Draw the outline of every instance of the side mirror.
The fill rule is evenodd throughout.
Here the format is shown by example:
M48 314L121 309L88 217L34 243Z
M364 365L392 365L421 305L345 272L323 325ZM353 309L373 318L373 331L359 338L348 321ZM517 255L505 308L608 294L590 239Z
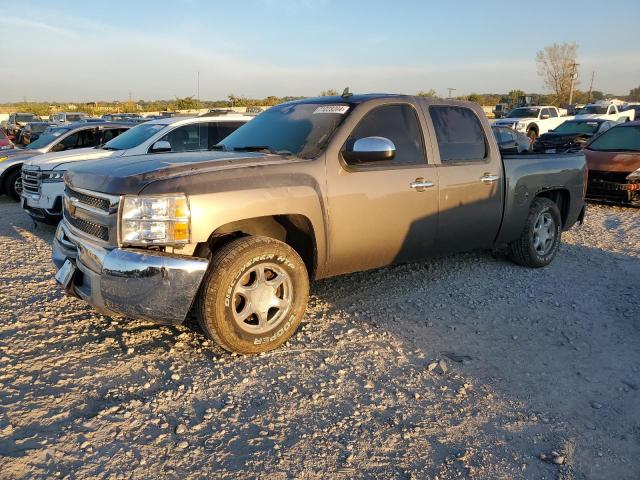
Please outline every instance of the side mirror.
M172 148L170 142L162 140L158 140L160 141L155 142L151 148L150 153L154 153L171 152Z
M554 129L549 129L548 132L554 132Z
M541 119L549 119L550 117L550 115L548 114L542 114L541 117Z
M346 149L343 153L345 160L349 163L365 163L381 161L388 161L394 159L396 152L396 147L392 141L383 137L365 137L348 143Z

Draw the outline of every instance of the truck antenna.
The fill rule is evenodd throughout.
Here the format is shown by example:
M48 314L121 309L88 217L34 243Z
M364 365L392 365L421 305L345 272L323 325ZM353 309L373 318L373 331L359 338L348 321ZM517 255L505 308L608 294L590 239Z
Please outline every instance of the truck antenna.
M349 87L346 87L343 92L341 96L343 97L341 98L348 98L352 96L353 94L349 91Z

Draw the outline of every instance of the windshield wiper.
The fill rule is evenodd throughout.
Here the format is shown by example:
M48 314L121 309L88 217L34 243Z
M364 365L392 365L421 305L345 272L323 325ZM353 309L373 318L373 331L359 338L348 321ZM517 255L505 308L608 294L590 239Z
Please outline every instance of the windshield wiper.
M118 148L110 147L102 145L95 148L100 148L106 150L115 151L119 150Z
M234 147L232 150L242 152L242 151L253 152L264 152L273 154L286 156L293 155L293 153L287 150L276 150L268 146L245 146L241 147Z
M226 151L226 147L222 144L217 144L210 147L209 150L220 151Z

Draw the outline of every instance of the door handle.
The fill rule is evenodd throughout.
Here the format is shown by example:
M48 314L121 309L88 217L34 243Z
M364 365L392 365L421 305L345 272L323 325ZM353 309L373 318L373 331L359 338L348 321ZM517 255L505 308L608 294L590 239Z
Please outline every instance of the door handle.
M424 189L433 187L434 183L430 181L425 180L425 179L421 177L419 178L415 178L417 179L409 184L410 188L414 189L419 192L424 191Z
M488 184L496 182L499 178L499 176L498 175L488 174L489 173L485 174L481 177L481 181L486 184Z

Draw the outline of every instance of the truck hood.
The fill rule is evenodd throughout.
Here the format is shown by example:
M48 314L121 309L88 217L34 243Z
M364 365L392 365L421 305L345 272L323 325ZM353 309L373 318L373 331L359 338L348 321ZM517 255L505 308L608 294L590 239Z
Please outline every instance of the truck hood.
M592 137L592 134L586 133L575 133L567 134L551 132L542 135L537 139L538 145L544 148L567 148L579 145Z
M234 168L271 164L276 164L295 161L295 157L249 152L224 152L211 151L207 152L149 154L125 157L115 157L94 161L81 162L69 167L65 175L65 182L72 187L110 194L138 194L150 183L201 173L218 171Z
M597 151L586 149L584 151L586 158L588 169L591 171L618 172L619 173L631 173L640 168L640 152L625 152L603 151Z
M42 155L42 153L38 150L16 149L9 150L0 151L0 158L2 162L12 163L21 162L32 157ZM0 167L2 164L0 162Z
M49 170L58 168L66 164L81 161L94 160L107 158L115 156L121 156L124 151L113 151L96 148L85 148L68 151L46 153L30 159L24 164L31 167L38 167L43 170Z
M527 117L525 118L503 118L494 122L495 125L505 125L509 126L515 123L522 122L528 122L533 120L537 120L537 118L533 117Z

